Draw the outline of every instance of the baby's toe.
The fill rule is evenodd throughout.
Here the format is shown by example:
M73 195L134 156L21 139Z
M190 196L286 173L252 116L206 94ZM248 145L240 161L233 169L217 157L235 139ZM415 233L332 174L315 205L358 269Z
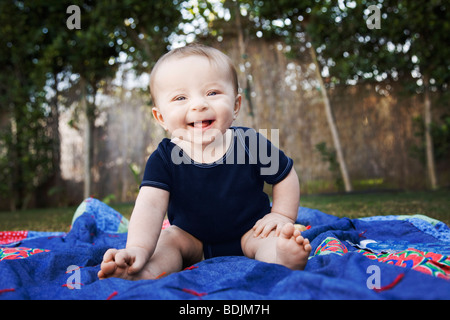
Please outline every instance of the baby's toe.
M281 230L280 236L286 239L290 239L293 236L295 229L294 225L291 223L286 223Z

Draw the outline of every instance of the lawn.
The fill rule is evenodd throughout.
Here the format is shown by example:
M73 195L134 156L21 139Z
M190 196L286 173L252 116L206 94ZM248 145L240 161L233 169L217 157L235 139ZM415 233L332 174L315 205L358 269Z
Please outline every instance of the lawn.
M450 226L450 190L446 189L433 192L402 192L376 193L341 195L331 195L303 196L301 199L301 206L318 209L323 212L340 217L356 218L379 215L405 215L422 214L441 221Z
M434 192L418 192L376 193L341 195L305 195L301 197L301 206L317 209L326 213L341 217L355 218L378 215L393 215L400 214L404 215L421 214L440 220L450 226L450 190L446 189ZM66 208L38 209L14 212L0 212L0 231L9 230L61 231L69 231L72 218L76 208L71 206ZM133 204L114 204L110 205L129 219L132 211Z
M72 220L76 207L64 207L62 208L36 209L12 212L0 212L0 231L11 230L22 230L45 231L69 231ZM116 204L111 206L129 219L133 208L133 204Z

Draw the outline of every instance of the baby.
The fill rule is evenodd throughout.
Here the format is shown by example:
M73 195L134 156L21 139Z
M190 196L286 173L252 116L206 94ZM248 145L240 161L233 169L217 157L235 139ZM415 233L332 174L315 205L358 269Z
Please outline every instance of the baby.
M153 279L179 271L186 267L206 259L219 256L240 255L266 262L280 264L295 270L304 269L312 247L294 226L298 210L300 193L298 177L294 169L292 160L262 135L252 129L231 126L241 108L241 96L238 92L237 74L230 59L221 52L211 47L195 44L173 50L161 57L153 69L150 78L150 89L155 106L152 110L153 116L162 127L171 134L172 139L163 139L154 153L149 157L140 189L130 221L126 249L110 249L105 253L98 278L119 277L129 279ZM265 181L273 186L273 202L271 207L268 196L263 191ZM171 226L161 231L166 212Z

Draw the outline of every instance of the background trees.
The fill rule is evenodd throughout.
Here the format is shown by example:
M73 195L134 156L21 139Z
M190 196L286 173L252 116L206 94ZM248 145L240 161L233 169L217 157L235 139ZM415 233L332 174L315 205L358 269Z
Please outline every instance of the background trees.
M448 90L450 57L450 48L446 45L441 45L450 41L450 14L445 1L436 0L424 2L395 0L379 1L376 5L380 12L380 29L369 29L364 23L371 13L367 7L369 3L365 1L340 1L336 2L325 1L319 10L312 10L313 17L316 22L314 26L307 29L320 52L322 66L327 69L332 81L347 83L374 81L401 81L410 95L416 93L423 96L424 112L423 110L426 164L430 186L433 190L438 187L434 154L434 145L431 132L432 124L432 104L429 92L438 90L443 92ZM331 29L330 24L335 24Z
M48 30L44 29L39 19L39 13L28 15L30 9L21 2L10 2L2 1L0 5L0 19L1 23L0 34L0 115L1 122L0 141L0 192L8 197L11 210L26 206L36 187L46 182L52 172L53 166L51 148L51 136L47 127L49 120L44 89L46 77L37 71L37 65L46 45L45 34Z
M26 207L31 196L47 183L54 184L59 181L59 102L62 91L77 88L80 99L80 105L85 115L85 178L84 194L89 197L91 184L92 134L96 117L96 97L107 79L114 76L119 64L131 61L137 72L148 71L151 66L149 62L166 50L169 35L173 33L181 18L178 2L154 1L145 4L136 0L120 1L72 1L68 3L57 0L12 1L0 2L0 70L1 115L2 119L0 165L1 190L10 200L10 208ZM81 10L81 29L69 30L65 24L70 15L65 12L69 5L77 5Z
M240 1L226 0L220 10L229 9L231 20L237 28L238 42L245 57L244 37L278 37L291 46L292 54L300 58L308 52L316 65L318 88L321 92L343 182L346 191L351 191L352 187L331 105L326 89L335 84L353 85L365 82L402 82L409 94L419 94L423 96L424 112L423 111L425 156L429 182L432 190L438 187L432 133L432 104L429 93L438 90L444 92L448 91L450 56L450 48L443 43L450 43L450 14L445 1L437 0L422 2L402 0L384 0L374 1L358 0L320 1L300 2L293 0L271 1ZM225 29L223 19L218 19L218 9L208 5L208 1L203 1L200 6L208 10L199 10L210 23L209 30L212 34L219 34ZM376 19L378 23L376 27L367 25ZM448 116L444 116L443 124L445 128Z
M377 83L387 91L390 84L401 83L406 96L419 96L423 104L422 118L416 121L420 142L415 152L420 152L427 169L429 185L432 189L439 186L435 158L445 158L449 152L448 114L449 50L450 18L448 4L442 0L419 2L403 0L336 0L300 2L296 0L264 1L240 0L195 1L77 0L68 2L57 0L10 0L0 2L0 180L0 191L11 209L27 207L34 198L34 205L46 204L47 195L61 188L59 118L63 106L75 105L81 116L72 124L84 132L85 148L83 154L85 158L84 196L90 196L92 158L99 96L108 95L108 84L125 65L137 74L149 72L156 59L172 45L183 45L183 41L199 38L233 42L239 49L238 66L242 76L241 85L252 124L257 126L256 107L252 94L254 83L248 51L250 43L259 39L276 40L283 44L286 55L297 61L314 63L316 75L310 79L311 86L320 91L322 103L325 108L333 143L327 152L335 154L341 178L346 191L351 191L353 187L347 164L349 142L342 143L329 92L337 86L353 86L363 83ZM81 13L81 29L69 30L65 24L69 15L65 12L69 5L78 5ZM380 13L380 28L368 28L367 20L372 13L368 8L372 5L376 5ZM440 92L441 101L433 100L430 94Z

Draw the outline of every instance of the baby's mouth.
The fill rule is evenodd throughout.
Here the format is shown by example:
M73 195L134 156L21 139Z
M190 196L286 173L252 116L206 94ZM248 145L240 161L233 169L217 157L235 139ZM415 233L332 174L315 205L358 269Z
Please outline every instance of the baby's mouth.
M198 129L203 129L208 127L211 126L214 121L215 120L202 120L200 121L196 121L188 124L188 125Z

